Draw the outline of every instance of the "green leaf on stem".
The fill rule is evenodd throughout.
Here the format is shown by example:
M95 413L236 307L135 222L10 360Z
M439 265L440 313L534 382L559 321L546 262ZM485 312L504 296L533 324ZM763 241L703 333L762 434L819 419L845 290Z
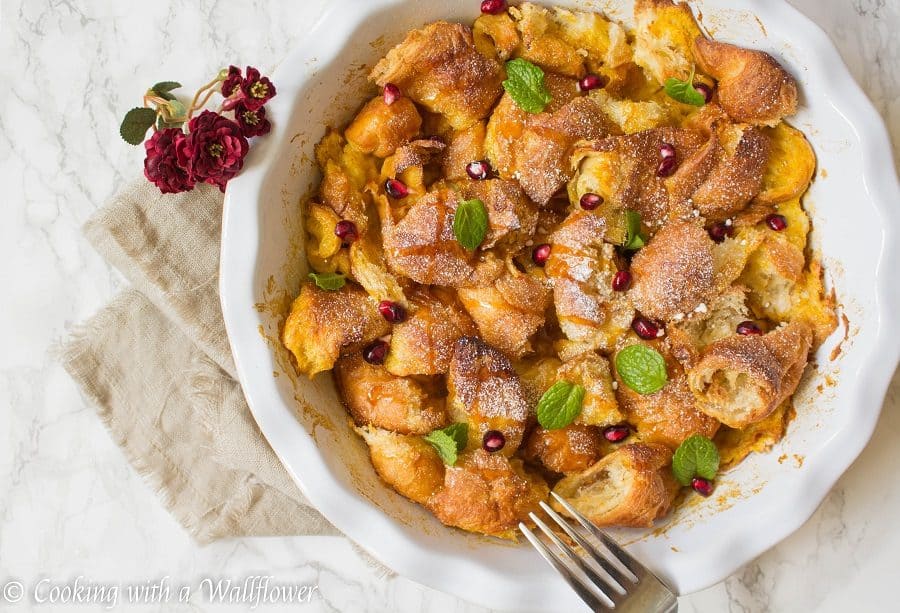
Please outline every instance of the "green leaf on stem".
M123 139L130 144L135 145L140 145L144 140L147 130L153 126L157 116L157 112L152 109L143 107L136 107L127 112L120 126L120 134Z

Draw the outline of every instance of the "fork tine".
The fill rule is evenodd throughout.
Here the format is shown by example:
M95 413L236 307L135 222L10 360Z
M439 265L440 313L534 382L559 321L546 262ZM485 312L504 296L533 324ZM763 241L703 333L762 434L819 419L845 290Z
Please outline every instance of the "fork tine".
M616 558L621 563L636 576L639 582L646 576L648 572L643 565L628 553L614 540L596 527L567 501L555 492L551 492L551 495L587 530L602 542Z
M615 583L608 582L593 569L565 543L534 513L530 513L529 516L534 522L544 533L563 553L569 560L577 566L592 583L596 586L603 596L609 599L612 603L617 604L626 591L622 586Z
M594 594L587 586L583 584L581 579L571 571L569 567L565 564L553 553L542 542L525 524L520 522L518 527L525 537L540 554L560 575L589 607L596 612L607 612L612 610L608 605Z
M599 549L580 534L576 528L571 525L546 503L541 501L540 506L556 524L565 531L567 535L575 541L587 554L595 562L615 580L627 592L627 585L635 583L634 579L628 577L606 559L605 555Z

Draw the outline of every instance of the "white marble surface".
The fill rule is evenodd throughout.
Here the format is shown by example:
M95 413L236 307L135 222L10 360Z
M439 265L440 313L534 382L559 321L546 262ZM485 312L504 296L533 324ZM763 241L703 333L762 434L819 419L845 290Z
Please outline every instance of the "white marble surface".
M230 2L171 0L141 3L106 0L2 0L0 15L0 182L5 190L0 216L0 390L0 584L15 578L30 586L46 576L62 583L81 575L96 583L130 583L165 577L195 583L207 576L273 575L274 580L317 583L320 590L304 611L482 611L478 607L399 578L386 580L370 571L341 538L240 539L198 548L160 505L155 494L130 467L48 349L75 323L94 313L124 284L81 238L78 227L126 179L140 170L141 152L123 144L116 133L120 114L139 100L148 83L172 78L196 84L228 62L272 68L305 32L327 0ZM681 611L896 611L892 588L900 558L900 491L894 486L900 467L900 377L896 377L872 442L803 529L723 583L681 600ZM886 119L895 143L900 141L900 5L894 0L794 0L794 4L820 24L834 39L852 71ZM196 611L202 603L171 608Z

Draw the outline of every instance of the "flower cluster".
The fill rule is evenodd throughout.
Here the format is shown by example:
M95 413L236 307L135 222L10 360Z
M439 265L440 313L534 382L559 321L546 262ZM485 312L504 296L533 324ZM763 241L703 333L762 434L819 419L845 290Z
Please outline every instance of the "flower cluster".
M128 111L120 129L123 138L134 145L143 142L148 129L153 128L153 133L145 143L144 175L164 193L175 193L192 190L196 183L206 183L217 186L223 192L228 181L240 171L250 146L249 139L267 134L271 128L264 105L276 94L275 85L255 68L247 67L245 72L231 65L197 92L190 106L186 108L170 91L181 87L177 82L161 82L150 88L144 98L145 106ZM218 89L224 99L217 111L201 110Z

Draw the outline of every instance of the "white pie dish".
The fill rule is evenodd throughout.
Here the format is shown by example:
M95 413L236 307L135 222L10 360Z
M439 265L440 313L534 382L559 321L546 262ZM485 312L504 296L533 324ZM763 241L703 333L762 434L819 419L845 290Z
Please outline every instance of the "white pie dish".
M241 383L259 427L309 500L338 528L388 566L411 579L489 607L520 610L573 610L582 605L560 578L528 546L514 546L443 527L422 508L393 493L374 474L363 442L352 432L327 374L310 381L295 375L277 343L279 313L305 273L299 201L319 183L312 152L326 125L342 125L371 92L365 81L366 70L409 30L439 18L471 22L478 14L478 1L347 0L332 5L305 37L305 43L284 60L272 77L279 94L268 104L274 130L255 145L240 176L229 182L223 224L220 280L223 312ZM814 239L850 324L836 361L828 357L845 332L844 324L817 354L818 368L807 375L798 393L797 414L784 440L767 454L755 454L719 479L716 496L683 506L663 531L620 531L630 550L683 595L714 584L800 527L869 440L900 351L900 290L892 277L900 262L900 196L885 127L823 32L785 2L768 0L708 0L693 4L717 38L771 52L798 78L803 91L801 112L791 120L808 135L818 155L820 172L807 197L814 218ZM631 1L558 0L547 4L602 10L614 18L630 21Z

